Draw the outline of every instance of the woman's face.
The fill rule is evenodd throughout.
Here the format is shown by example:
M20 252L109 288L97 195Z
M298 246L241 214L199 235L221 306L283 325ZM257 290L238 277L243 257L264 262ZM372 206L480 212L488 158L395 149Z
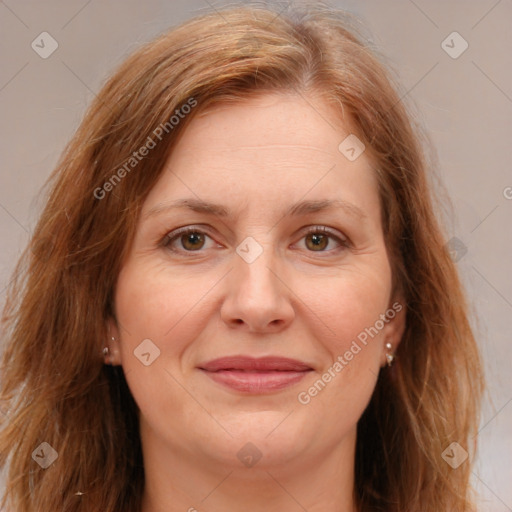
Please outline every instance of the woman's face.
M396 349L403 327L403 311L391 293L391 271L382 231L377 183L367 155L350 135L327 105L311 97L307 99L291 94L269 94L234 105L218 107L192 121L174 150L161 177L145 201L135 240L120 274L115 295L117 326L111 325L120 343L114 357L123 367L130 389L140 409L141 435L144 449L213 467L220 463L236 467L257 465L263 469L319 462L327 453L352 458L357 422L369 401L381 366L385 365L386 341Z

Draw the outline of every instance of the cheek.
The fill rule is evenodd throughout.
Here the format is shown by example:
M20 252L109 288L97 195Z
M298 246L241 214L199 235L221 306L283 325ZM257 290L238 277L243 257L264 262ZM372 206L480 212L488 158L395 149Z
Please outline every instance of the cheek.
M304 283L301 293L301 297L305 297L304 302L317 318L317 326L323 334L322 338L332 356L343 354L351 345L352 341L358 339L364 343L365 334L378 322L378 327L382 327L379 321L380 315L384 314L388 306L391 284L390 270L386 261L380 261L378 265L369 265L355 269L341 269L338 275L329 277L315 283L313 288Z
M389 276L385 274L361 273L346 274L338 279L331 279L322 292L309 294L308 305L318 316L317 325L324 335L312 334L323 347L324 352L328 355L315 381L300 389L297 401L313 416L330 418L322 427L325 436L339 437L353 428L363 413L374 391L381 364L381 353L383 330L374 326L381 327L380 315L385 313L388 306L389 292Z
M199 337L204 326L200 319L211 315L207 292L216 282L206 276L194 278L189 275L170 273L167 269L144 267L127 264L120 274L116 288L116 315L120 331L121 362L130 390L144 417L153 418L158 423L157 418L167 418L176 417L185 423L188 416L198 414L183 397L183 389L180 384L183 380L180 366L184 360L183 356L193 340ZM145 365L141 353L149 353L149 364ZM152 344L147 345L144 352L139 348L150 339Z
M205 274L194 276L187 273L171 272L163 268L144 268L128 264L121 270L116 289L116 315L121 328L122 349L125 355L134 350L144 339L151 339L160 350L162 360L181 353L189 342L201 332L202 326L200 319L207 315L205 310L209 308L208 293L218 280Z
M302 389L298 401L313 415L328 415L331 419L324 427L327 435L337 436L353 427L362 414L372 395L380 369L382 327L380 317L387 310L391 285L391 273L387 259L383 258L375 259L368 258L365 265L350 269L341 270L338 276L326 279L322 286L309 291L307 303L318 318L317 324L325 335L318 337L329 356L317 379L310 387Z

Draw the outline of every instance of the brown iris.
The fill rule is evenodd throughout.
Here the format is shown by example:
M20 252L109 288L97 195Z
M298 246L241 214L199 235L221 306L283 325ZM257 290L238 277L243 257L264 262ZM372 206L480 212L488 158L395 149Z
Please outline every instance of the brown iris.
M329 241L329 237L322 234L315 233L306 235L306 244L308 248L315 251L321 249L319 250L325 249ZM312 242L311 244L308 242Z
M181 240L184 248L188 250L197 250L202 248L205 242L205 238L204 234L197 232L189 232L181 236Z

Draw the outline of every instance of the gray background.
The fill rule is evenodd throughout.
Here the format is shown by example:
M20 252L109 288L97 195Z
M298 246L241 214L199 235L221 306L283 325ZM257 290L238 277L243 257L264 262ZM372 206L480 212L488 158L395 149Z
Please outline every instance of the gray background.
M467 288L489 379L489 389L481 425L479 450L473 475L480 497L482 511L512 511L512 396L510 319L512 315L512 282L509 257L512 243L509 221L512 211L511 135L512 129L512 0L445 1L437 0L348 1L330 2L359 15L378 46L398 73L407 101L416 106L419 121L425 126L437 152L441 176L454 204L454 215L449 224L449 234L458 238L468 252L459 250L457 263ZM2 46L0 70L1 145L0 194L0 305L4 303L6 287L15 262L33 227L42 203L39 192L66 143L78 125L86 108L108 74L134 49L176 23L224 3L201 0L190 1L76 0L43 2L6 0L0 3L0 41ZM32 49L31 44L42 31L48 31L60 46L49 58L43 59ZM454 60L440 45L455 30L469 43L468 49Z

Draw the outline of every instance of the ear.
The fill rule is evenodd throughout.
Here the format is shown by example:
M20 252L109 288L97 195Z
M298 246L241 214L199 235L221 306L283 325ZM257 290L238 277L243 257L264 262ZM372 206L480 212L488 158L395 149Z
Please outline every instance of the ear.
M394 355L400 343L406 328L406 307L404 298L399 294L392 299L385 314L385 325L383 329L381 361L381 368L387 364L386 354L390 354ZM386 348L386 344L391 344L391 349Z
M108 322L107 327L107 331L109 335L103 346L108 348L108 353L104 356L104 360L105 364L116 366L121 364L120 337L119 329L115 321L112 317Z

